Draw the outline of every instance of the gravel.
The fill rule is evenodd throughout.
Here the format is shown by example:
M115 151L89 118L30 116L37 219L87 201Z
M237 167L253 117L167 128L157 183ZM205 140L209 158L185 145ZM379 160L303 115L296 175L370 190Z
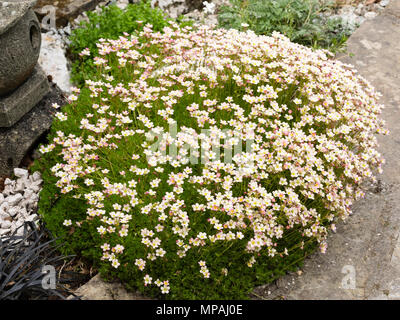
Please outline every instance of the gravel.
M70 34L70 28L65 28L66 30L62 29L56 30L51 30L46 33L42 33L42 45L39 59L39 63L46 74L47 75L51 75L52 81L58 85L60 89L67 93L71 93L70 72L66 55L66 50L68 43L66 36ZM64 38L61 33L61 32L64 32Z
M343 6L334 13L329 13L329 18L342 18L344 23L350 30L355 31L364 21L373 19L389 4L390 0L381 0L380 2L367 5L361 3L357 5L359 6L345 5Z
M24 231L21 227L26 221L36 222L38 220L38 216L36 213L37 203L39 199L39 193L41 189L42 180L39 172L29 175L28 169L14 168L14 174L17 180L12 180L8 178L5 181L5 187L2 193L0 193L0 237L5 237L10 235L16 231L16 236L22 236Z

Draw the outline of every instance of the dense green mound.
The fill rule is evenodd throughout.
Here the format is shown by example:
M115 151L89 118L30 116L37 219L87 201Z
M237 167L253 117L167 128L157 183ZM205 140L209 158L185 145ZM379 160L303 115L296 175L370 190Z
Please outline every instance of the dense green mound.
M325 252L328 227L334 228L335 218L347 218L353 200L363 195L359 186L365 179L373 177L373 170L379 169L383 161L376 149L375 133L386 133L378 116L381 110L375 90L351 68L329 58L324 51L315 51L293 43L277 32L270 37L230 30L186 27L181 28L171 21L160 33L147 24L139 34L98 42L95 57L89 49L81 53L91 57L98 70L92 81L88 80L83 88L70 97L71 104L56 113L57 120L52 127L48 145L40 148L44 155L35 168L42 171L45 184L40 196L40 213L50 230L67 242L64 251L78 253L92 261L107 278L117 277L127 285L152 296L176 299L244 299L254 285L270 282L301 263L305 255L317 246Z

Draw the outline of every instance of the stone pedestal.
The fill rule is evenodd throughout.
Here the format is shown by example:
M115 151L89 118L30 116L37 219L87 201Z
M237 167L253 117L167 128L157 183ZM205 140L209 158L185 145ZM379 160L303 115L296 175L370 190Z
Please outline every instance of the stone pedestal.
M49 90L47 78L38 66L36 66L40 51L41 41L41 35L39 22L32 8L36 1L34 0L14 0L12 1L0 1L0 127L11 127L26 113L34 107Z
M0 127L11 127L36 105L49 91L48 79L38 64L32 74L27 80L14 91L6 96L0 97Z
M15 124L11 127L7 128L0 128L0 177L3 176L9 175L13 172L13 168L18 167L22 160L29 151L36 146L40 139L51 127L53 116L56 111L52 106L53 103L58 103L61 107L67 103L62 91L54 84L51 84L50 90L40 102L38 103Z
M37 63L40 51L41 41L40 23L32 9L37 0L10 0L8 1L0 1L0 177L11 173L14 167L18 167L25 156L38 140L50 127L54 110L51 106L53 103L66 104L58 87L53 87L49 94L50 87L46 76Z

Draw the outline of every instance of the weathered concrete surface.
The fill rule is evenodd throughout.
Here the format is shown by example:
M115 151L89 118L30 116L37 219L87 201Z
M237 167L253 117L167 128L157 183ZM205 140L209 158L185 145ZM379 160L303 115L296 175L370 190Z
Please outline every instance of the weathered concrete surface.
M20 163L29 150L35 146L36 141L50 128L53 118L53 114L55 110L52 106L53 102L61 106L67 103L63 95L62 91L54 85L50 88L50 92L26 114L11 128L0 128L0 177L9 175L13 170L13 168L18 167Z
M87 283L79 288L74 292L76 296L80 297L83 300L150 300L135 292L129 292L124 288L122 284L115 282L105 282L101 279L99 274L94 277ZM71 296L67 299L73 299L73 296Z
M341 61L351 64L383 94L381 101L386 107L381 117L386 120L390 135L379 137L380 151L386 159L383 174L379 176L380 184L371 187L364 200L358 202L353 208L354 213L346 222L339 225L336 234L332 234L328 242L329 246L326 254L316 253L306 260L301 275L295 274L286 276L273 285L256 288L254 298L273 299L279 298L298 299L400 299L400 132L400 0L392 0L383 13L373 20L365 22L348 40L348 52L355 56L338 56ZM354 287L349 279L352 275L354 269L355 283Z
M36 105L49 91L49 86L47 78L40 66L36 66L31 76L21 85L11 93L5 96L0 96L0 127L11 127Z

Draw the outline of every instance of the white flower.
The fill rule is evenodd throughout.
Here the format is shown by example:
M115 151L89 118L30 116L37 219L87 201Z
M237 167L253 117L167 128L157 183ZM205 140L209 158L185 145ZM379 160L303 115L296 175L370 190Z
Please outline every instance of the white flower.
M57 112L55 115L55 117L59 119L61 121L66 121L68 118L66 115L60 112Z
M112 262L112 266L117 269L118 268L120 264L118 260L117 259L113 259Z
M75 101L79 98L75 95L73 94L69 96L68 99L68 100L73 101Z
M146 287L147 285L152 283L152 277L150 277L147 273L146 276L144 278L144 283Z
M82 51L79 55L82 56L90 56L90 49L86 48L83 50Z
M168 294L170 289L169 286L162 286L161 289L162 294Z
M72 225L72 221L70 220L64 220L63 224L64 226L68 226Z

